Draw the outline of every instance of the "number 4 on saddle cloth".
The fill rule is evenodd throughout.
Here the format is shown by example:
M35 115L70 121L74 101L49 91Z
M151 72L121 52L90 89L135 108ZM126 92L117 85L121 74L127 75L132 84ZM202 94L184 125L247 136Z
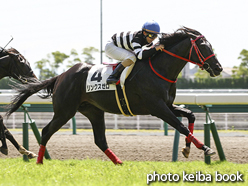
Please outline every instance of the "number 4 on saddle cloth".
M125 80L128 76L133 68L134 64L130 66L125 68L122 73L120 79L116 84L117 85L110 84L109 86L106 82L107 78L110 76L114 69L118 64L119 63L114 63L107 64L109 63L102 63L105 65L95 65L89 70L87 79L86 84L86 93L88 93L98 91L115 91L116 100L119 108L122 114L126 116L133 116L133 113L131 112L125 92L125 85L124 87Z

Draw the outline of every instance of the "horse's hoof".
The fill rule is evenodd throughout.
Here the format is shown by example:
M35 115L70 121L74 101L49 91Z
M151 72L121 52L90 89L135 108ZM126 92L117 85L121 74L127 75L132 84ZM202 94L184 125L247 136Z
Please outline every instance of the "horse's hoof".
M190 147L185 147L183 148L182 149L182 153L186 159L187 157L188 159L190 151Z
M121 166L123 165L123 162L119 161L121 162L118 162L114 165Z
M37 157L39 156L34 153L30 151L27 152L29 152L28 157L30 159L32 159Z
M20 146L19 151L21 154L26 155L27 155L29 159L31 159L36 157L38 156L34 153L25 149L23 146Z
M8 155L8 149L1 147L0 148L0 152L4 154L4 155Z
M122 165L124 163L119 159L113 164L118 165Z
M217 153L215 152L210 148L208 146L204 151L205 156L211 156Z

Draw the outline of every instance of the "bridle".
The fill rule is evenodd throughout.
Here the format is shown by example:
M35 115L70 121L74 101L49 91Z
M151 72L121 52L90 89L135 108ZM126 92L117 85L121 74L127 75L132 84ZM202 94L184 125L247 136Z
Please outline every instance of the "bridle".
M206 61L215 55L214 53L205 58L201 53L196 43L196 41L200 39L201 38L205 38L203 37L205 36L201 35L194 39L190 38L191 42L191 46L192 45L189 52L189 57L188 59L177 55L167 50L163 49L162 48L163 52L164 52L174 57L178 58L187 62L189 62L197 65L202 69L208 70L210 67L210 66ZM149 64L154 73L161 78L171 83L176 83L177 80L171 80L164 77L157 72L156 72L151 63L151 58L149 58ZM200 62L200 63L195 62L190 59L193 49L194 48Z

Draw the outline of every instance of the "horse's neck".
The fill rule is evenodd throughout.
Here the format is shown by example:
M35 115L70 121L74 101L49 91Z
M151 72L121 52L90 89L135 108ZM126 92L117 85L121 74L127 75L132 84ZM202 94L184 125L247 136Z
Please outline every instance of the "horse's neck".
M165 53L162 53L162 54L158 56L159 60L158 62L154 63L154 68L158 70L160 74L168 79L173 80L175 80L178 76L181 71L186 64L187 62L175 57L169 56ZM179 56L186 58L188 57L189 50L191 45L190 40L187 38L173 47L169 51Z
M9 73L10 65L9 60L9 56L3 56L5 57L1 57L0 60L0 79L1 79L7 76L11 76L10 71Z

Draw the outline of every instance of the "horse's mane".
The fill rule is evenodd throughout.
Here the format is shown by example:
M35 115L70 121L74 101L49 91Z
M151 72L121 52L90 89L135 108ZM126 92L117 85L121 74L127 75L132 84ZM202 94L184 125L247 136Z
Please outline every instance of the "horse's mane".
M189 37L193 35L197 35L195 36L201 35L201 33L193 29L188 28L183 26L184 27L182 27L178 29L173 33L162 33L162 35L160 39L159 37L160 43L160 44L164 44L165 48L168 48Z
M9 54L12 55L19 54L19 52L14 48L5 49L1 47L0 48L0 57L2 57Z
M7 53L12 54L20 54L19 51L18 51L14 48L9 48L8 50L7 48Z

